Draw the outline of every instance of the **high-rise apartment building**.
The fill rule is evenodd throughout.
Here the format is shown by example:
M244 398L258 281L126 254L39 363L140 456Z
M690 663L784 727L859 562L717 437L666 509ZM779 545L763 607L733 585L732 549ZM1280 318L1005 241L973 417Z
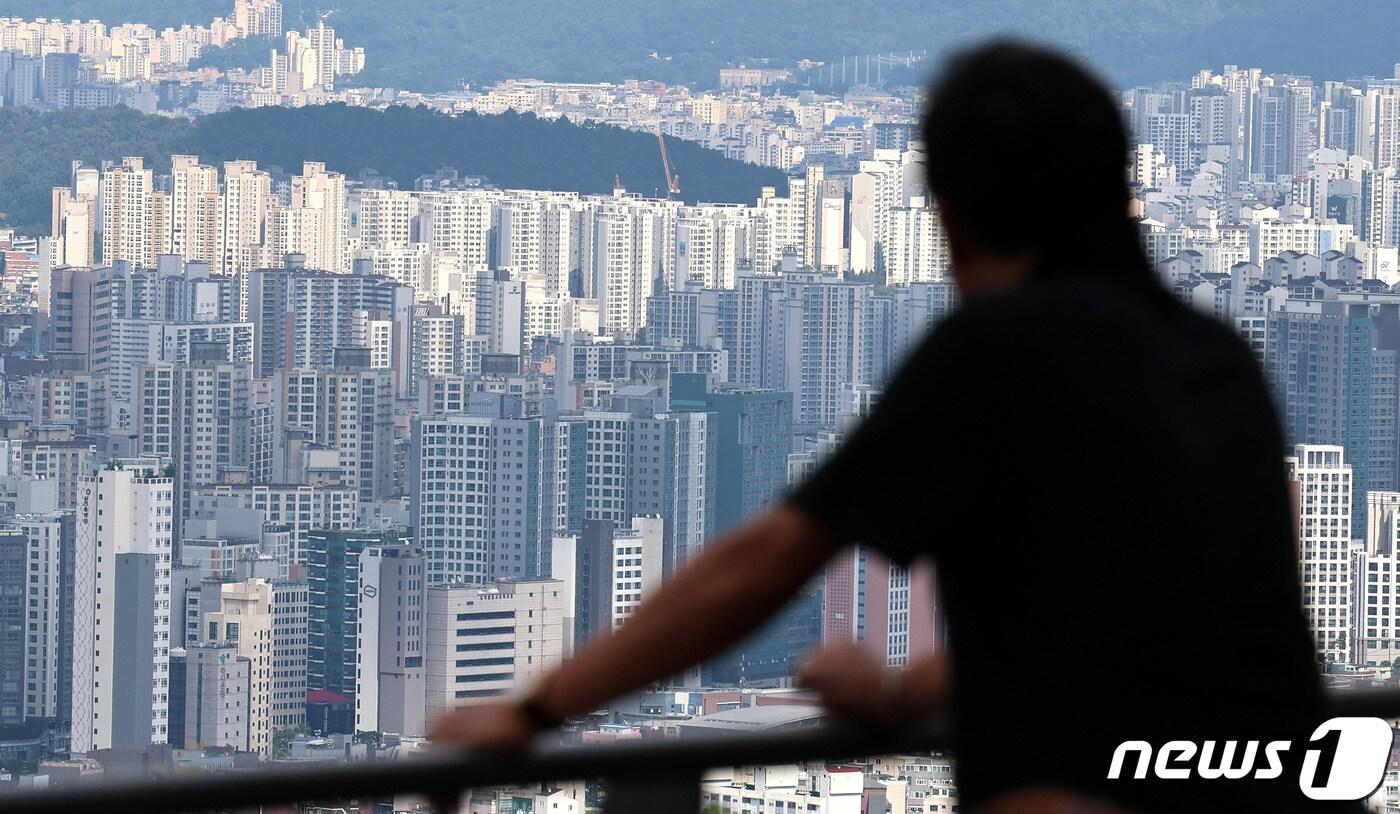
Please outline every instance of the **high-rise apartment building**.
M1344 447L1347 461L1355 477L1350 534L1361 539L1366 516L1365 493L1372 491L1395 491L1400 488L1400 305L1357 302L1307 302L1290 300L1269 314L1263 363L1274 389L1276 403L1283 418L1288 439L1296 444L1332 444Z
M341 273L350 271L350 256L347 250L349 223L344 175L328 171L322 162L305 162L301 175L292 178L290 207L273 209L270 219L272 258L281 258L288 254L304 255L309 268Z
M409 737L426 735L424 649L426 620L425 605L427 575L422 551L416 546L370 546L358 554L359 601L356 613L355 730L389 732Z
M855 274L874 274L882 279L889 275L888 260L894 225L890 217L895 210L912 206L914 185L909 182L922 174L922 153L889 149L875 149L871 159L859 162L860 172L851 179L850 224L850 269ZM920 177L917 184L923 185Z
M791 394L785 392L756 390L713 390L707 387L706 377L699 374L678 374L672 378L671 404L677 409L711 412L710 428L715 437L714 462L714 532L721 533L755 514L767 503L783 493L787 486L787 456L791 452L792 422Z
M13 727L24 723L27 711L25 692L27 661L26 651L28 578L29 541L24 532L16 528L0 528L0 726Z
M1367 530L1363 548L1351 552L1350 597L1351 615L1348 642L1350 663L1362 667L1394 666L1400 656L1400 545L1400 492L1374 491L1366 494Z
M285 428L306 431L314 443L321 444L337 451L346 484L356 488L362 500L377 500L397 494L400 486L392 480L393 403L394 393L389 371L368 368L366 351L346 349L339 356L341 363L329 370L292 369L282 372L283 424Z
M421 238L435 253L459 258L462 269L473 270L486 267L491 259L490 249L496 203L499 193L483 190L470 191L436 192L422 194L420 202L421 222Z
M233 642L220 642L187 646L184 651L184 718L180 730L183 734L182 749L201 749L216 747L229 747L241 751L248 751L250 721L250 702L253 668L251 661L239 653L239 647Z
M112 320L112 271L106 268L94 269L56 268L50 273L47 321L48 329L45 346L50 352L79 355L83 362L83 369L92 373L105 373L110 363Z
M197 260L213 265L220 260L220 191L218 173L216 167L200 164L197 156L177 155L171 157L168 205L169 225L165 230L167 241L161 252L176 255L187 260Z
M951 261L946 235L940 222L938 213L927 205L924 198L912 198L907 205L890 209L884 222L886 235L882 248L884 281L888 284L901 286L913 283L939 282L948 278L948 269Z
M460 584L437 585L427 588L425 642L426 704L429 721L450 707L480 702L526 686L532 679L558 665L566 656L563 630L565 587L559 580L507 580L479 586Z
M411 515L427 563L429 584L461 580L473 585L505 577L523 578L536 575L544 524L544 451L542 419L509 414L499 407L493 412L419 417L414 423L409 466Z
M152 267L164 247L163 205L157 204L165 195L154 191L152 170L145 167L142 158L126 157L121 164L102 173L99 203L101 234L101 258L103 265L110 266L121 259L138 266Z
M548 514L557 531L578 531L581 520L608 520L621 527L636 516L657 515L666 520L666 568L671 570L697 552L713 532L715 524L715 435L711 427L711 413L666 410L656 388L639 388L635 401L617 404L620 410L590 410L576 415L562 415L550 432L550 488Z
M258 377L272 377L280 370L300 368L325 369L334 367L338 348L370 348L369 321L388 321L390 325L389 367L395 394L411 396L414 290L395 281L374 275L338 274L295 268L260 269L248 275L248 319L259 327L255 372Z
M266 758L272 756L272 714L275 654L273 601L273 587L266 579L250 579L242 582L207 583L201 593L201 622L200 641L204 646L230 645L235 656L248 662L248 695L244 719L246 738L243 744L229 744Z
M19 572L27 582L22 596L25 601L23 632L25 644L23 659L25 716L31 719L46 719L66 728L71 721L72 683L75 522L70 512L54 512L45 514L21 514L10 516L7 520L23 533L27 542L27 557Z
M412 544L412 537L403 530L372 530L355 529L344 531L317 530L308 534L306 541L307 555L306 568L308 592L307 689L326 690L353 698L355 688L358 607L361 593L358 555L371 546L387 547Z
M873 286L831 274L797 269L795 256L784 255L782 272L777 275L744 274L739 281L739 322L737 382L749 387L772 389L792 393L793 424L798 427L834 427L843 415L846 395L852 385L873 383L879 371L889 365L892 354L888 321L893 317L893 304L877 295Z
M1351 562L1353 469L1344 459L1344 448L1339 446L1299 444L1287 461L1289 476L1297 493L1299 540L1299 558L1303 591L1303 607L1313 634L1318 655L1330 662L1345 662L1351 647Z
M258 168L255 161L231 161L224 164L224 188L219 207L219 249L214 271L225 274L241 276L252 270L266 266L270 260L281 259L270 257L268 249L269 209L271 205L271 176ZM246 300L240 303L238 319L249 319Z
M359 500L357 488L338 484L304 484L298 483L264 484L235 483L201 487L194 492L190 515L195 516L211 516L222 506L260 511L269 525L286 528L290 531L288 558L290 563L306 563L306 539L313 531L353 529L357 522Z
M54 187L53 194L51 235L54 241L53 256L55 266L66 266L90 269L96 263L97 197L97 175L95 170L85 170L89 180L85 180L86 192L81 192L76 179L73 187Z
M556 536L552 543L550 577L561 581L566 589L564 605L567 646L572 648L597 635L610 632L622 626L644 599L660 587L664 575L665 561L664 522L660 517L633 517L630 525L618 528L609 520L589 520L584 522L582 533Z
M80 479L74 557L74 623L71 750L80 754L108 748L141 748L168 740L168 667L171 624L170 581L174 508L174 484L171 478L154 476L150 471L108 468Z
M258 37L280 37L283 32L283 12L280 0L235 0L232 21L240 36L249 38Z
M235 472L246 478L250 460L250 395L251 365L226 361L227 347L216 343L195 343L187 366L164 365L140 368L138 375L137 431L140 454L167 458L174 462L177 517L188 517L193 489L215 483Z
M271 705L271 724L273 731L299 728L305 725L306 712L309 590L306 580L274 580L272 584L273 646Z
M621 198L607 203L599 203L589 209L592 280L587 292L599 300L600 326L603 331L619 331L631 336L646 323L646 299L653 294L657 280L665 275L667 259L673 255L671 245L675 235L674 227L675 209L640 205L628 199Z
M100 460L95 443L89 439L26 442L21 444L15 470L20 477L51 480L56 482L58 510L75 511L79 504L79 480L94 471Z

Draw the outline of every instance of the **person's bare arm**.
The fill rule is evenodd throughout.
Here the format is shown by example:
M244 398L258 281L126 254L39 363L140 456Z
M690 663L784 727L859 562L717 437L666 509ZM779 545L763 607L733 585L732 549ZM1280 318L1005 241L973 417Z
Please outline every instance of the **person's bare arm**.
M837 717L869 723L896 725L901 722L929 716L942 711L947 705L951 689L951 675L948 652L944 650L924 656L901 669L889 668L866 648L852 643L829 646L818 651L807 660L799 676L802 684L818 693L824 706Z
M941 649L914 662L904 669L900 680L895 686L895 701L909 714L917 717L935 714L945 709L950 699L952 684L950 651Z
M664 678L721 652L760 626L818 572L839 546L828 532L797 509L781 504L711 545L641 605L617 632L590 643L569 661L541 680L529 697L529 710L520 701L463 707L439 717L433 728L433 740L466 746L517 747L526 744L540 724L560 721L591 710L623 693Z

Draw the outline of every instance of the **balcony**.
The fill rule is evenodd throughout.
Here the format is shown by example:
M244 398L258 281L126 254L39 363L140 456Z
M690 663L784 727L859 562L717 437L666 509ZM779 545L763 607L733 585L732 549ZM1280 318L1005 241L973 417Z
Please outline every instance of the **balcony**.
M661 741L641 740L589 746L541 745L523 755L427 755L402 760L277 770L231 772L153 781L99 783L49 791L26 791L0 795L0 814L88 814L95 811L129 811L147 814L181 814L185 812L254 810L315 800L334 808L355 800L367 812L371 803L407 794L437 800L455 800L471 789L570 780L602 780L602 810L608 814L652 814L701 811L701 779L704 772L717 767L770 765L947 750L951 740L947 724L937 720L895 731L835 725L749 735ZM1400 719L1400 689L1333 692L1330 715Z

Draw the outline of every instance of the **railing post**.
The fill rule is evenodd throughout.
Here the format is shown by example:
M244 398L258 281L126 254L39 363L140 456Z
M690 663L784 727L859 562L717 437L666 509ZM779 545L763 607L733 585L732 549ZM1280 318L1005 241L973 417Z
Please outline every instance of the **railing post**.
M687 772L667 772L626 778L615 777L606 779L605 814L700 814L701 773Z

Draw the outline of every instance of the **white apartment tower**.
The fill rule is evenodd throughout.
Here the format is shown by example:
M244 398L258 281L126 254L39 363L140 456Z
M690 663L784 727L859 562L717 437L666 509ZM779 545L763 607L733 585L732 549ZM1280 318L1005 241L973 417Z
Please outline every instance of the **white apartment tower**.
M356 612L355 730L389 732L408 737L420 737L426 735L424 661L426 568L422 550L414 546L369 546L358 557L359 602Z
M287 233L289 242L284 246L285 251L306 254L307 267L336 272L348 272L350 268L350 257L347 251L348 231L345 178L342 174L328 171L322 162L305 162L301 175L293 177L291 188L291 208L282 212L291 214Z
M903 175L899 151L877 148L872 159L860 161L860 172L852 178L850 217L850 270L857 275L884 271L889 237L891 211L905 204Z
M235 0L232 22L242 37L280 37L283 32L283 12L280 0Z
M1330 661L1345 661L1349 652L1351 562L1352 467L1343 461L1343 447L1328 445L1298 445L1287 461L1290 479L1295 485L1298 503L1299 553L1304 609L1313 633L1318 654Z
M240 274L265 265L270 258L265 257L264 247L267 242L268 210L271 193L271 179L269 174L258 169L256 163L251 161L231 161L224 164L224 189L219 210L219 249L214 271L226 274ZM247 305L244 301L240 306L239 319L246 319Z
M53 250L53 265L89 268L95 264L96 234L97 225L96 212L97 195L93 194L83 195L68 187L54 187L53 192L51 234L55 242ZM94 169L85 172L95 173Z
M494 211L498 194L481 191L458 191L452 192L424 193L420 199L422 226L422 240L428 243L434 253L450 254L460 258L463 267L467 269L484 268L489 261L490 237L494 221Z
M441 264L425 243L414 243L392 246L365 247L362 243L358 253L360 257L369 260L374 274L397 281L427 295L437 291L436 273Z
M535 273L541 271L542 256L541 249L542 225L546 203L543 199L535 197L510 197L502 200L495 210L495 226L497 233L497 248L495 265L500 268L506 268L517 274Z
M615 631L635 612L636 608L661 585L664 565L664 521L659 517L633 517L631 527L616 530L613 536L611 556L612 605L611 626Z
M1349 639L1351 663L1357 666L1394 668L1400 659L1400 544L1400 492L1367 492L1367 530L1364 548L1353 552L1351 566L1351 633Z
M439 309L420 308L414 322L413 377L416 386L425 379L464 373L466 364L465 351L465 321L463 317L444 313Z
M357 193L358 216L356 233L361 249L376 249L406 247L411 240L413 219L417 214L418 196L406 191L385 189L366 189Z
M363 500L375 500L391 496L396 486L392 481L393 391L391 371L349 365L330 370L295 369L283 372L283 426L310 431L314 441L338 450L347 485L355 486Z
M625 198L598 204L592 208L591 257L593 278L591 294L599 300L600 328L605 331L618 331L631 335L646 323L646 299L652 295L657 280L667 275L665 260L672 255L668 245L674 236L674 207L665 210Z
M165 253L175 254L187 260L200 260L215 265L219 258L220 237L219 228L220 194L217 168L200 164L196 156L176 155L171 158L169 202L169 221Z
M246 744L233 744L264 758L270 757L272 746L272 719L274 652L273 587L266 579L255 578L240 582L225 583L217 586L217 604L211 600L209 589L202 592L201 601L202 621L200 635L203 645L230 645L239 658L247 659L249 666Z
M173 480L133 469L106 469L79 479L74 565L74 628L71 747L76 754L111 748L139 748L168 741L168 667L171 624L170 581L174 495Z
M22 514L11 517L10 522L24 532L28 542L28 559L25 668L25 679L28 685L25 697L25 716L31 718L65 718L70 704L71 653L65 653L66 639L71 633L72 578L73 538L74 527L71 514L55 512L44 514Z
M480 702L512 692L558 664L568 655L564 648L565 585L559 580L510 580L475 587L463 584L440 585L427 589L426 651L425 656L427 719L432 719L450 707Z
M806 198L801 194L778 197L774 188L764 187L752 215L753 222L751 255L754 268L761 271L770 271L780 264L784 252L801 252L806 243L805 232L807 224L805 213Z
M307 666L308 584L303 580L277 580L272 583L273 646L271 724L274 730L304 726L306 719L306 682Z
M197 357L187 366L160 365L141 368L138 375L138 440L142 454L169 458L175 463L177 486L177 509L182 517L187 515L192 491L197 487L217 483L228 473L247 470L250 459L250 398L251 364L226 362Z
M121 259L141 267L154 267L156 258L160 251L158 213L153 211L154 198L152 170L145 168L142 158L125 157L120 166L111 168L102 174L99 204L102 238L102 263L109 266Z
M412 521L428 562L429 584L460 581L478 585L492 579L529 576L539 555L543 513L540 484L544 465L541 420L458 414L419 418L414 423L409 474Z
M885 282L889 285L903 285L926 282L940 282L945 279L950 260L946 237L936 211L926 206L924 198L914 198L909 206L892 209L885 215L886 236L883 248Z

